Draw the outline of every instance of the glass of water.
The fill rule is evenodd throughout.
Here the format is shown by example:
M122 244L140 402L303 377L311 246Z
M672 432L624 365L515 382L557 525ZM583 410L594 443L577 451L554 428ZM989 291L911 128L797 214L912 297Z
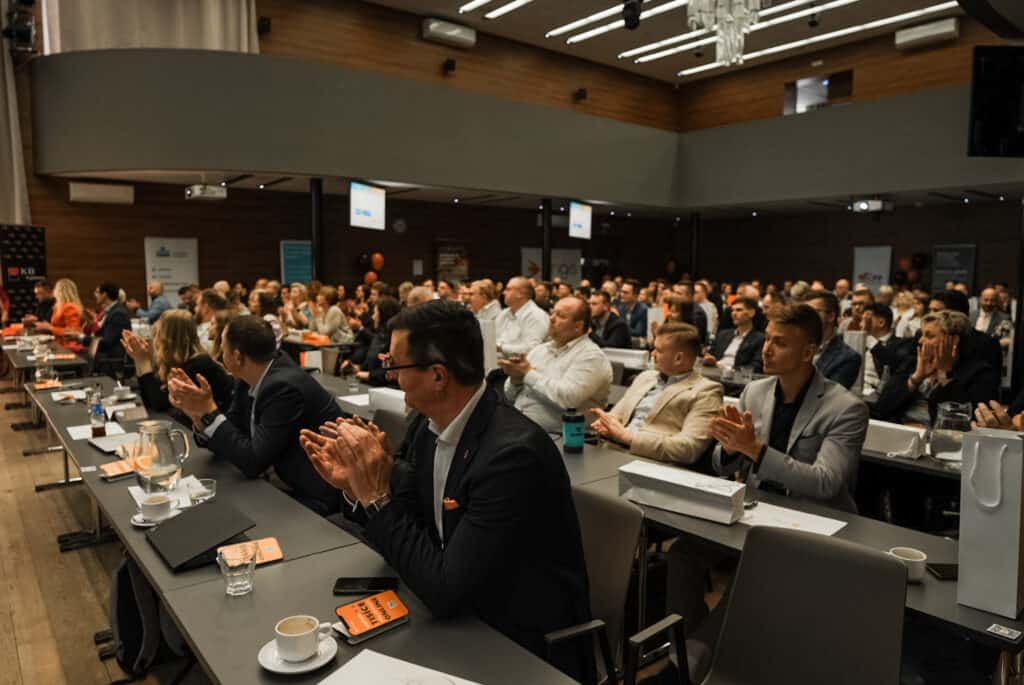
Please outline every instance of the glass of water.
M253 591L254 573L258 548L256 542L245 542L226 547L218 552L217 560L226 584L226 594L230 596L243 596Z
M967 403L946 402L939 405L935 424L931 432L930 443L932 455L937 456L941 454L947 455L947 458L960 452L962 448L963 433L971 431L971 405Z
M195 486L189 489L189 495L192 505L196 505L212 499L216 496L216 479L198 479L199 486Z

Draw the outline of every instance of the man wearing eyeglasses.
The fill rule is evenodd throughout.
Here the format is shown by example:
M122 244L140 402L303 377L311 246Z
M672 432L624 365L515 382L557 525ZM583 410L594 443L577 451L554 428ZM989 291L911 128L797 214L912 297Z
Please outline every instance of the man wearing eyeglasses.
M301 442L318 473L346 496L346 518L364 525L364 538L382 555L437 619L472 613L539 656L547 657L544 634L590 620L588 585L580 532L565 465L557 448L543 430L505 402L484 383L483 344L479 326L471 310L440 300L405 309L390 322L391 342L387 368L404 392L407 405L427 418L410 426L396 462L384 433L357 420L332 422L317 432L303 430ZM552 663L576 678L589 674L594 662L584 644L555 654Z

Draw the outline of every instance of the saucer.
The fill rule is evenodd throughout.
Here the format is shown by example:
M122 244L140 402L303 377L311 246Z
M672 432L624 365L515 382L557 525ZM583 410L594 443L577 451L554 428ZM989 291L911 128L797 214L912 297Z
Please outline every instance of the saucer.
M140 528L151 528L165 521L175 517L182 512L181 510L176 508L171 511L167 516L161 519L154 521L149 520L144 518L141 512L138 512L131 517L130 521L133 526Z
M262 647L258 654L258 661L262 667L271 672L283 674L296 674L309 672L319 668L334 660L338 650L338 643L334 638L328 635L320 638L317 654L307 660L299 662L292 662L281 659L278 654L275 639L271 640Z

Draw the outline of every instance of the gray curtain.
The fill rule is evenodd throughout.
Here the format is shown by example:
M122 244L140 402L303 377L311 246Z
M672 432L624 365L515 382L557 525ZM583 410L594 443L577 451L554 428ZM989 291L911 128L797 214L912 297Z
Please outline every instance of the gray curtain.
M220 50L251 53L259 53L256 26L257 18L255 0L88 0L43 0L44 54L85 50L125 48L172 48Z
M19 120L17 98L12 60L10 55L8 41L4 40L0 42L0 125L0 224L27 224L31 223ZM9 6L9 0L0 0L0 17L6 17Z

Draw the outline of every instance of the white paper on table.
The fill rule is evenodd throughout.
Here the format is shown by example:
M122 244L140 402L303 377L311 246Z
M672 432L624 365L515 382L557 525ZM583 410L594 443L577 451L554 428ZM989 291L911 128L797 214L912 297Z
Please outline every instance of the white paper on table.
M86 425L72 426L67 429L72 440L84 440L92 437L92 428L90 424L84 424ZM124 429L117 423L108 421L105 425L106 436L121 435L125 433Z
M425 685L479 685L473 682L378 653L364 648L359 654L321 681L318 685L347 685L351 683L362 685L404 685L408 683L415 683Z
M16 343L12 344L2 345L2 349L5 350L17 350L19 346Z
M762 502L758 502L756 506L746 511L739 522L752 527L757 526L770 526L804 531L829 536L833 535L846 526L845 522L838 520L798 511Z
M173 490L159 493L166 495L171 499L173 506L180 509L191 507L190 492L196 491L205 490L199 481L195 476L187 476L180 479ZM147 493L139 486L135 485L128 488L129 494L131 495L137 506L141 507L141 502L147 497L158 493Z
M129 402L112 405L104 408L108 419L113 418L115 412L123 410L135 408L137 406L135 402Z
M51 395L52 400L56 402L67 400L85 400L87 395L85 390L65 390L53 392Z
M370 403L370 398L368 393L364 394L339 396L338 399L342 401L357 407L369 407Z
M38 358L37 357L36 355L26 355L26 357L25 357L27 361L34 361Z

